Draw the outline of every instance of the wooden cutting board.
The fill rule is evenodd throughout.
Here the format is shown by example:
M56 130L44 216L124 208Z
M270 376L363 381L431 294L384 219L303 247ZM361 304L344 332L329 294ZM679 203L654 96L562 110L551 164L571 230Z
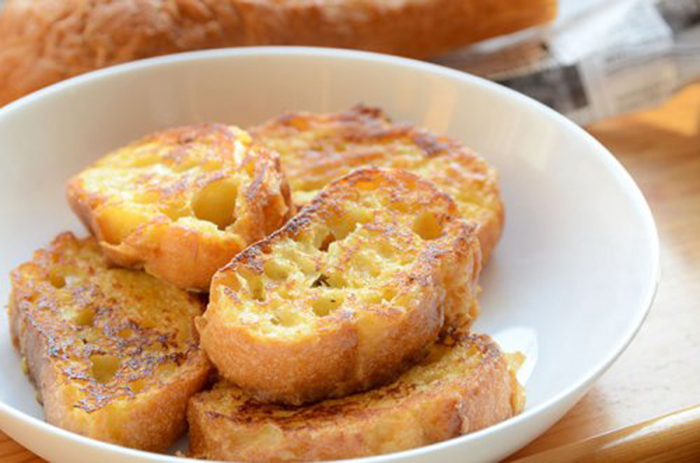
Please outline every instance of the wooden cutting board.
M604 121L588 127L589 132L607 146L630 172L641 188L650 204L658 225L661 241L662 279L656 300L648 319L629 348L583 399L564 418L538 439L511 457L515 459L531 456L539 457L527 461L556 461L592 460L595 454L601 457L600 450L635 436L635 445L617 446L613 455L616 461L634 461L644 458L646 448L655 461L700 461L700 445L675 445L680 442L695 444L700 443L700 424L697 407L639 426L640 422L698 405L700 401L700 232L700 82L685 89L660 108ZM42 461L0 431L0 463ZM634 425L638 426L591 441L593 436ZM575 443L579 444L551 453L543 452ZM665 447L659 439L675 439ZM645 435L640 430L652 430Z

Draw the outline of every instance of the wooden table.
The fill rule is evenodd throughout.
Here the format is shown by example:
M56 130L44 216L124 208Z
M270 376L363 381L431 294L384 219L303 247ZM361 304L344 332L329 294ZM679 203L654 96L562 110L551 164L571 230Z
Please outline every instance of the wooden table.
M649 202L657 224L661 243L661 282L652 310L636 338L613 366L600 379L593 388L566 416L539 438L513 456L523 457L694 405L700 404L700 90L699 82L682 91L660 108L604 121L588 127L589 132L610 149L635 179Z
M631 173L641 188L650 204L658 225L661 241L662 279L656 300L649 316L641 330L627 350L584 398L560 421L538 439L514 455L512 459L529 456L700 403L700 254L700 83L696 83L680 93L662 107L597 123L589 127L589 132L608 147ZM0 432L0 463L42 461Z

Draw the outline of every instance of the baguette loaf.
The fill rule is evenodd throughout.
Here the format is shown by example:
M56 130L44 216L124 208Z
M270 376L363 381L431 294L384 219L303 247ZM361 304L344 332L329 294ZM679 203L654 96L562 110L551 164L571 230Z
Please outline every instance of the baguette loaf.
M422 58L434 56L465 44L543 23L554 18L557 0L400 0L386 1L346 0L137 0L8 0L0 15L0 106L21 96L50 84L94 69L153 56L209 48L260 45L311 45L361 49Z

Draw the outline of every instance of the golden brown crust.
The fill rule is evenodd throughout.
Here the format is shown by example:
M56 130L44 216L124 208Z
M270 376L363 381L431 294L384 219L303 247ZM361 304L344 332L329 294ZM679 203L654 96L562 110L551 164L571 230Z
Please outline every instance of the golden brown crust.
M289 190L277 155L252 141L246 133L236 128L218 124L203 124L195 126L173 128L149 136L107 155L69 181L67 191L69 201L75 212L97 237L103 250L111 261L126 267L144 268L147 272L185 289L207 291L213 274L247 245L262 238L282 225L293 211Z
M0 14L0 106L30 92L70 77L107 66L159 55L199 49L223 47L241 43L243 39L241 22L233 2L216 0L168 0L156 2L145 0L9 0Z
M404 0L385 2L358 0L338 0L329 2L321 0L234 0L245 25L248 43L252 45L309 45L366 50L418 58L433 57L470 43L519 30L552 20L556 13L557 0Z
M359 105L348 111L328 114L292 113L276 117L250 130L253 136L280 154L292 191L293 200L299 208L312 199L323 186L359 167L370 165L380 167L402 168L433 182L440 190L451 195L456 200L461 216L477 225L484 263L499 240L504 224L504 212L496 171L481 157L453 138L436 135L426 130L406 124L392 123L380 109Z
M474 315L476 283L480 268L479 246L472 227L456 217L455 202L425 181L403 170L360 169L330 184L299 214L278 231L240 253L213 278L208 311L197 322L203 348L222 374L260 400L298 404L362 391L391 380L417 360L443 329L466 325Z
M459 334L437 342L423 362L402 375L396 382L368 392L300 407L260 404L238 388L222 383L213 390L193 396L188 407L191 451L194 457L235 461L299 461L344 459L389 453L427 445L479 430L509 418L521 411L517 398L521 389L499 349L487 336Z
M10 324L13 340L25 359L29 374L43 403L47 422L89 437L136 448L157 451L165 451L186 429L185 413L188 399L205 385L211 366L199 347L193 320L203 309L203 302L198 298L141 272L109 268L93 238L78 240L70 232L58 236L48 248L37 251L32 260L18 267L11 273Z
M253 45L314 45L369 50L415 57L430 57L468 43L543 23L553 19L556 11L556 0L404 0L388 2L374 2L358 0L168 0L156 2L145 0L9 0L0 15L0 105L47 85L94 69L147 57L198 49Z

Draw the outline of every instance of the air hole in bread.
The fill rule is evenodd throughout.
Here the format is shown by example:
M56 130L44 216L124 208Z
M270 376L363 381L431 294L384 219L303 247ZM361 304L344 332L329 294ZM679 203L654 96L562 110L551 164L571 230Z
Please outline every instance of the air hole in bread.
M124 204L111 204L103 206L96 211L95 215L97 222L101 224L101 238L109 244L116 245L120 244L123 240L137 230L143 224L150 220L150 215L136 205L129 206Z
M329 280L329 279L326 275L322 274L320 274L312 283L311 287L313 288L318 287L329 287L331 286Z
M178 173L187 171L196 167L204 167L205 164L200 164L199 160L194 157L187 156L184 160L172 164L171 168L174 172L178 172Z
M163 207L161 206L159 211L167 216L171 220L174 222L183 217L189 216L190 214L186 207L178 206Z
M323 295L314 301L312 305L312 309L315 315L319 317L324 317L330 314L341 305L343 301L341 295Z
M89 357L92 364L91 373L95 380L101 383L107 383L114 377L120 365L120 360L118 357L111 355L93 355Z
M272 319L272 323L279 326L290 327L296 326L304 321L304 317L291 311L281 310L274 315Z
M140 147L140 151L144 151L141 153L136 152L132 159L130 163L130 167L139 168L148 167L162 162L162 160L157 152L153 150L153 146L148 144Z
M264 287L261 280L255 280L253 284L250 285L250 289L252 297L256 300L261 302L265 302L265 294Z
M192 202L192 206L195 217L201 220L211 222L217 225L220 230L224 230L235 222L235 211L237 191L238 188L235 182L229 179L224 179L210 183L197 193Z
M318 249L323 252L328 252L329 247L332 243L336 241L336 239L335 235L331 232L332 233L327 234L323 240L322 241Z
M55 268L50 271L49 276L49 281L52 286L57 289L63 288L66 284L66 280L60 269Z
M432 240L440 237L443 233L443 227L438 218L432 213L424 212L415 219L413 226L413 231L425 240Z
M216 160L208 160L208 161L204 163L199 165L199 166L202 171L209 172L215 171L219 170L223 168L223 166L221 162Z
M138 394L139 393L144 389L147 383L146 379L142 378L129 382L129 387L134 394Z
M337 241L343 240L350 234L356 230L360 225L372 221L373 213L369 210L358 207L353 208L345 211L343 215L335 219L331 225L333 235Z
M86 308L77 312L73 319L74 323L79 326L83 326L92 327L94 324L95 310L90 308Z
M409 213L413 210L414 205L404 201L397 200L390 202L390 209L399 213L404 214Z
M382 300L387 302L391 302L397 295L397 290L393 288L385 288L382 296Z
M257 301L264 302L265 300L265 287L263 284L262 279L258 278L249 278L248 281L248 290L250 291L250 295Z
M289 267L282 264L274 259L270 259L265 262L264 267L264 272L266 276L272 280L280 281L286 279L289 275L290 271Z
M251 298L257 301L261 302L265 302L265 289L263 280L261 276L248 269L246 269L239 272L245 281L245 283Z

